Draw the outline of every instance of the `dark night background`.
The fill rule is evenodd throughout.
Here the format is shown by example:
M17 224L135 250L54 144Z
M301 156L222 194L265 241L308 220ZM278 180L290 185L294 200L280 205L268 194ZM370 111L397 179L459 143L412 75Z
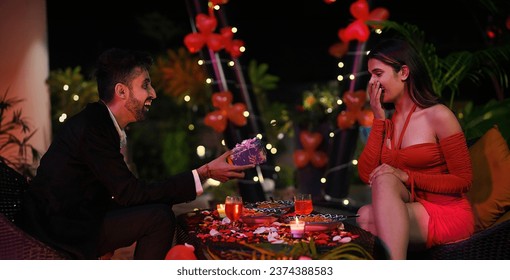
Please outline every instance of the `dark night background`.
M290 1L291 0L267 1L231 0L223 6L229 25L238 27L239 31L233 38L244 40L247 50L239 59L245 65L252 59L269 64L269 72L280 77L282 84L303 83L333 80L337 77L336 59L327 53L330 45L339 41L337 34L339 29L346 27L353 18L348 9L353 0L339 0L329 5L322 0ZM187 5L192 0L180 0L166 1L146 0L136 3L112 1L73 1L59 2L48 0L47 4L50 69L53 70L80 65L85 73L92 69L93 63L100 52L109 47L119 47L140 49L162 54L168 48L184 47L183 37L192 31ZM490 20L487 10L476 0L425 1L375 0L369 2L371 8L382 7L388 9L392 21L405 22L415 25L425 32L427 41L434 43L440 55L459 50L474 50L483 48L486 43L485 28ZM167 29L162 23L158 39L147 35L137 18L155 14L167 20Z

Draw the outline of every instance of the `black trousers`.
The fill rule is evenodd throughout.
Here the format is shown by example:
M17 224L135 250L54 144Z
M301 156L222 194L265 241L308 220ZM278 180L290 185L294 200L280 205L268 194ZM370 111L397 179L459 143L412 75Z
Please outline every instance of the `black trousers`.
M113 251L119 248L130 246L136 241L136 245L134 255L134 259L145 260L161 260L165 258L167 252L171 248L175 232L175 216L170 205L164 204L148 204L138 206L119 208L108 212L104 219L99 238L98 251L100 256Z

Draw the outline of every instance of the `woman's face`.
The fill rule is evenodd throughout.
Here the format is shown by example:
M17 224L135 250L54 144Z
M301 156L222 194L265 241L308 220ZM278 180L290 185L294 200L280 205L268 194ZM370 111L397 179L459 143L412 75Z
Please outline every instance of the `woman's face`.
M405 81L407 77L403 75L403 71L402 68L399 72L395 72L393 68L377 59L372 58L368 60L368 70L371 75L369 83L379 84L379 86L382 90L381 102L386 103L393 103L401 98L404 94L404 89Z

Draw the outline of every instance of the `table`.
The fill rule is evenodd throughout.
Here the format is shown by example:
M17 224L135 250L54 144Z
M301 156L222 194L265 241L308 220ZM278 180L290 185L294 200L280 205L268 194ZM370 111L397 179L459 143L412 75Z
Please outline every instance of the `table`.
M229 260L238 259L244 260L249 259L294 259L298 257L312 259L388 259L385 251L378 238L347 220L343 222L343 227L327 231L306 233L304 237L300 239L291 238L289 227L277 223L270 225L251 225L241 224L238 230L232 230L231 224L222 224L217 212L209 209L200 209L177 216L176 235L176 244L188 243L195 247L195 253L198 259L225 259ZM268 232L261 232L272 226L273 233L280 237L271 243Z

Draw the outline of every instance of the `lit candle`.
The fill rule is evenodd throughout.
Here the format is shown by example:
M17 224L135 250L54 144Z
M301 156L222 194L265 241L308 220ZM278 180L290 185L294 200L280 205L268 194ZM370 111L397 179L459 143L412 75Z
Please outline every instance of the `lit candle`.
M226 217L225 208L225 204L217 204L217 209L219 217L222 218Z
M290 225L291 233L294 238L302 238L304 233L305 227L305 222L303 221L299 221L299 220L296 216L295 221L290 222Z

